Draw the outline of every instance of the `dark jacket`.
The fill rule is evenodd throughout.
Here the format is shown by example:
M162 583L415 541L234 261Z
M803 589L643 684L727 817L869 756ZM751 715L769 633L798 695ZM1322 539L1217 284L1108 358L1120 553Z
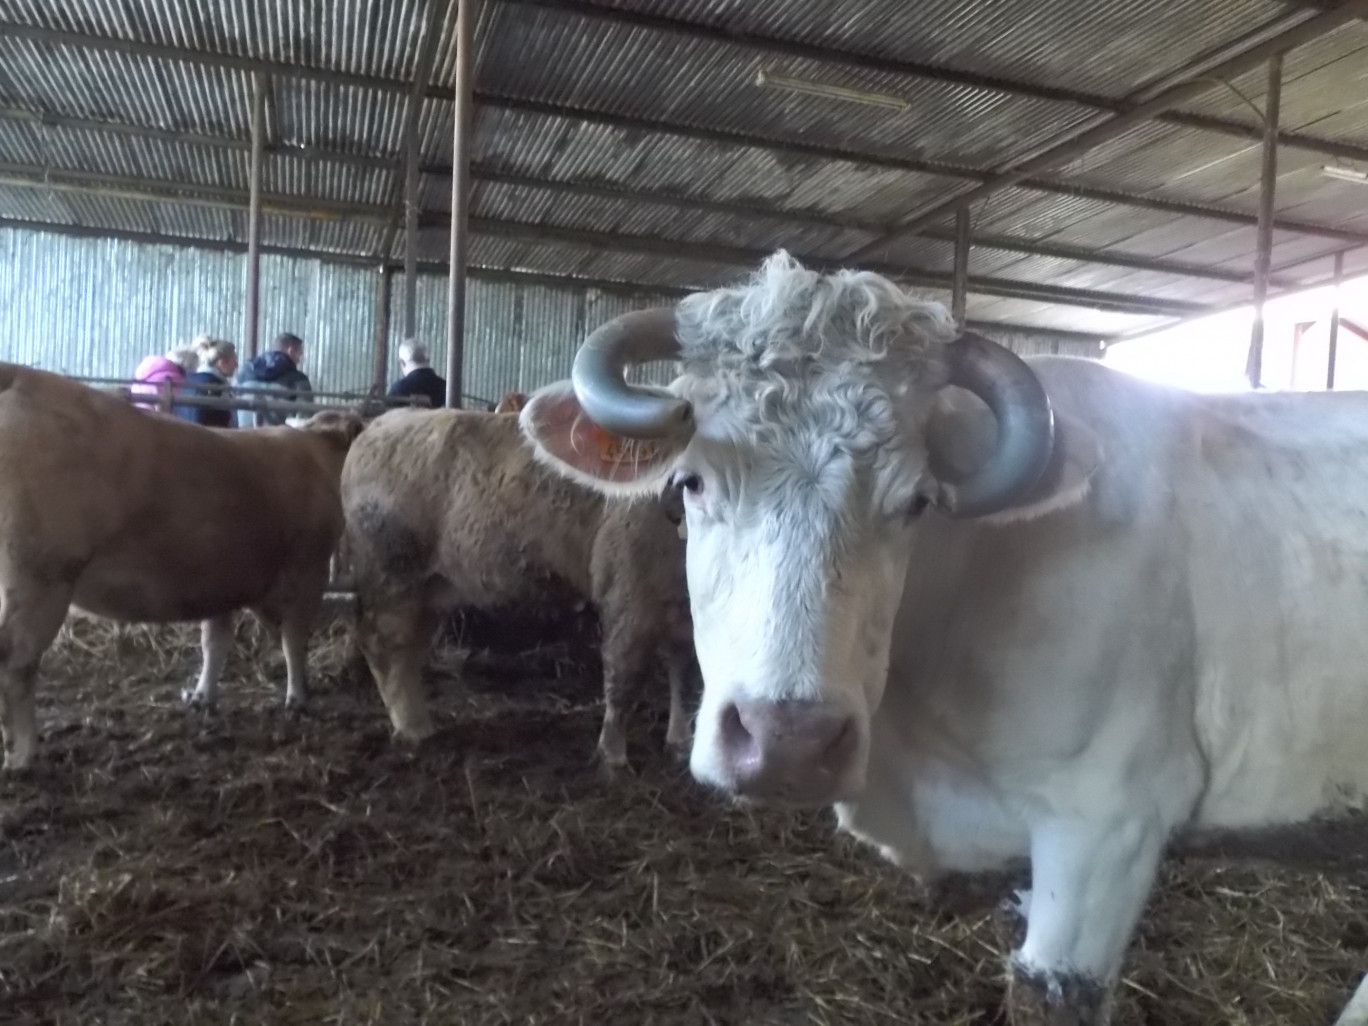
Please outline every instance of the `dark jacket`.
M183 406L173 409L177 416L203 426L226 428L236 426L236 415L234 410ZM220 397L228 394L226 379L213 370L201 369L187 378L185 391L191 395L207 397Z
M309 379L283 351L274 350L263 354L242 365L237 376L237 384L255 387L263 386L283 391L281 399L306 402L312 401L312 387ZM242 409L239 413L239 426L244 427L286 424L289 414L277 412L259 412ZM273 397L259 393L248 392L240 396L245 399Z
M427 395L431 408L438 408L445 405L446 382L430 367L416 367L402 378L392 384L387 395L391 397L408 397L420 395Z

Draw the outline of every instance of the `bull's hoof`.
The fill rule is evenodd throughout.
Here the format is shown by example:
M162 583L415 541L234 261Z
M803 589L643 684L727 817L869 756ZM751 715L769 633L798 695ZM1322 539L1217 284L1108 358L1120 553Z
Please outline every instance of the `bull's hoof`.
M181 696L182 703L189 708L206 712L213 712L215 708L215 698L200 692L193 686L182 689Z
M286 720L292 722L299 720L307 710L308 704L307 698L296 695L287 695L283 707L283 712Z

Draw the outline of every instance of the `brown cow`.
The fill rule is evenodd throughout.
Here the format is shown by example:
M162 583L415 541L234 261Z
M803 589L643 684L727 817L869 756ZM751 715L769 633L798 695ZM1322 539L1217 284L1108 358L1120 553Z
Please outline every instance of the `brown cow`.
M441 615L456 609L498 610L543 601L546 590L562 587L596 605L601 622L605 710L598 750L610 770L627 764L622 712L630 690L649 670L653 656L663 657L670 679L671 701L667 741L673 748L687 745L690 735L682 704L683 683L694 667L678 495L633 502L608 501L537 463L521 435L517 418L482 412L443 410L434 412L392 411L375 420L351 451L343 469L342 494L358 595L358 640L399 737L419 741L434 730L419 676Z
M281 631L288 675L287 704L297 707L305 699L307 642L327 579L329 559L344 530L338 483L345 454L363 426L359 416L321 412L304 428L210 429L168 416L150 415L111 395L47 372L0 362L0 688L0 715L8 770L27 767L36 748L34 685L40 660L71 609L124 623L202 621L203 667L190 700L211 701L232 641L233 613L248 607Z
M527 396L519 392L509 392L499 401L494 410L497 414L519 413L527 403Z

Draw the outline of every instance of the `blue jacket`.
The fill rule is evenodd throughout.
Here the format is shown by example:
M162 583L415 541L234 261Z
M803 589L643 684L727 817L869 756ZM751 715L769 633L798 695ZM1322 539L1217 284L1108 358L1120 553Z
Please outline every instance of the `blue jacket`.
M311 400L312 387L309 378L298 368L287 354L281 351L274 350L263 354L242 365L237 375L237 384L258 387L264 386L283 391L282 399L307 402ZM239 410L238 414L239 426L245 427L286 424L289 414L273 412L258 413L250 410ZM249 392L240 397L245 399L273 397Z

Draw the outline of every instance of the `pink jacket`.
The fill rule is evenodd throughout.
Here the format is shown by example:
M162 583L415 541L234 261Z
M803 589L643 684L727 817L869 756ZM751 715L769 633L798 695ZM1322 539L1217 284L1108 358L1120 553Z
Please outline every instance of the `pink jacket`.
M183 383L186 378L184 368L161 354L144 358L138 365L133 378L140 383L129 386L129 391L135 394L162 394L165 382L170 381L174 391L176 384ZM150 411L155 408L139 404L142 409Z

